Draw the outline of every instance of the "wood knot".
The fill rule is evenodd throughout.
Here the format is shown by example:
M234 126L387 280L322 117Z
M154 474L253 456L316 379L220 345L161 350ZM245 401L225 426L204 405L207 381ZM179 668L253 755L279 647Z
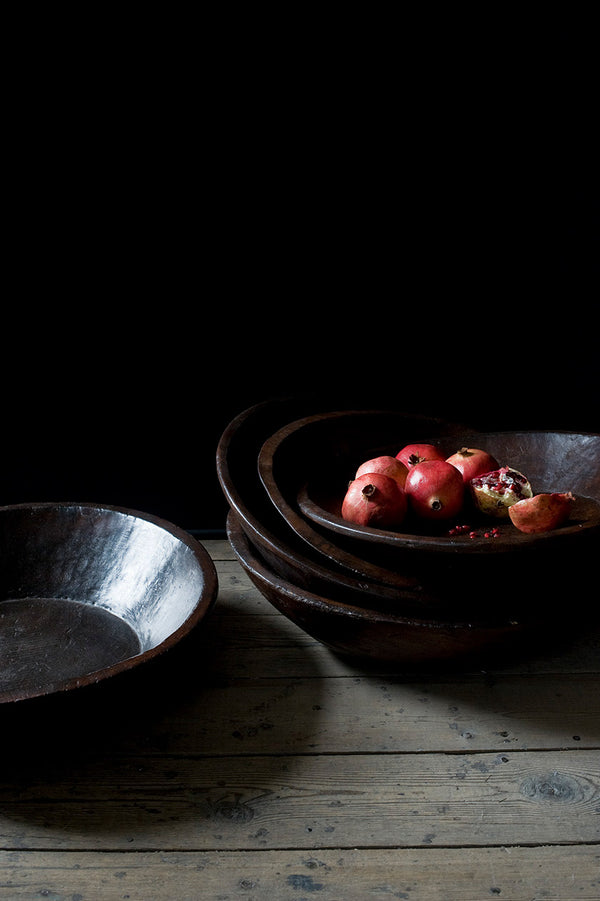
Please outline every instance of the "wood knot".
M241 801L240 795L235 795L234 800L221 799L215 802L208 801L210 817L237 823L246 823L251 821L254 816L254 810L247 804Z
M590 787L586 781L579 777L557 772L548 773L530 776L523 780L520 786L520 792L523 796L539 802L575 803L587 800L590 794Z

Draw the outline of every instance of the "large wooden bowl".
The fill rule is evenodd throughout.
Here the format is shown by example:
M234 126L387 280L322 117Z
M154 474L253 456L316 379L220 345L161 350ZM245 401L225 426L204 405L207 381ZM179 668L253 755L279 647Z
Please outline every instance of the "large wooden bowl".
M600 528L600 435L561 432L537 431L533 432L501 432L461 436L464 446L478 446L493 453L503 465L510 465L528 475L535 493L572 491L576 497L568 520L557 529L541 533L524 533L515 528L509 519L501 520L486 518L475 511L467 495L463 512L454 520L431 526L409 516L396 531L357 525L344 519L340 513L349 478L357 468L352 455L343 467L337 458L334 465L320 464L299 489L297 499L299 511L315 523L337 535L403 552L415 550L449 554L461 553L482 554L506 552L534 545L562 545L566 538L577 536L588 538L588 533ZM449 534L453 525L462 523L464 519L472 525L472 533ZM455 447L451 440L445 439L440 442L440 448L448 457ZM486 531L494 526L498 528L495 540L491 543L485 536ZM274 497L278 489L272 487Z
M310 416L288 424L267 439L259 454L259 473L273 505L294 531L316 549L333 557L341 550L359 557L385 574L400 571L416 578L427 593L444 594L452 604L460 598L468 604L469 595L476 604L481 583L486 583L499 602L503 596L508 572L537 592L567 566L573 577L584 577L592 567L600 533L600 435L558 432L500 432L488 434L462 432L433 436L445 454L463 445L488 447L503 462L527 473L536 491L572 491L578 498L571 519L561 529L537 535L525 535L508 523L501 526L499 538L485 538L485 526L476 522L477 536L474 540L465 534L450 537L447 526L440 531L422 530L394 532L354 526L339 517L340 497L361 461L399 448L407 434L399 435L394 427L385 434L386 422L381 420L382 431L369 434L358 416L322 421ZM423 434L414 433L406 440L427 440Z
M335 541L324 538L325 546L320 545L317 529L307 523L307 529L315 537L312 543L290 526L269 498L259 477L257 459L265 440L289 422L295 422L303 411L318 421L356 415L350 411L330 413L327 409L316 412L317 404L296 399L264 402L244 410L231 421L219 440L216 457L218 478L227 502L253 545L258 548L271 569L282 577L309 590L353 598L355 603L378 607L416 604L418 609L424 604L435 607L440 599L428 595L414 576L395 570L388 571L343 548L335 547ZM436 420L393 413L394 421L410 421L410 428L421 428L425 431L447 431L453 427ZM361 414L361 419L366 422L371 419L371 414Z
M206 616L217 596L217 577L215 567L203 546L186 532L154 516L115 507L86 504L39 503L0 507L0 702L18 701L82 687L127 671L170 649Z
M367 608L313 592L285 580L268 566L249 540L234 512L230 511L227 522L228 536L232 547L248 576L263 595L274 607L306 632L340 655L405 667L443 664L485 655L487 662L493 653L518 645L526 636L537 633L541 639L541 630L548 617L539 611L523 621L515 621L498 608L495 618L488 617L481 620L466 620L421 618ZM485 610L485 600L482 596L482 609Z
M306 479L314 463L315 455L334 466L336 458L344 461L342 472L346 466L345 460L353 451L359 456L374 453L390 441L390 435L396 435L400 446L414 435L438 437L457 433L461 427L444 421L390 411L370 410L339 410L322 414L315 414L287 423L266 438L258 454L258 469L261 481L274 508L296 536L330 564L341 566L354 576L374 581L393 588L398 585L398 580L412 579L422 586L418 575L407 566L398 566L397 561L388 562L384 555L365 553L366 548L360 543L346 540L346 536L337 535L330 529L308 519L298 507L297 498L299 487Z

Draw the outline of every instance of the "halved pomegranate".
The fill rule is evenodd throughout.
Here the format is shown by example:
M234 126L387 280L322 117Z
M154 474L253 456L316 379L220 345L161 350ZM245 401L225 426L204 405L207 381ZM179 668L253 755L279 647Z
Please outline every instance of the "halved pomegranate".
M518 470L505 466L472 479L469 483L470 494L477 509L483 513L497 517L507 517L509 507L522 500L533 496L532 488L526 476Z
M509 508L509 516L513 524L521 531L527 533L538 533L552 530L563 524L568 517L575 498L571 492L564 493L543 493L521 500Z

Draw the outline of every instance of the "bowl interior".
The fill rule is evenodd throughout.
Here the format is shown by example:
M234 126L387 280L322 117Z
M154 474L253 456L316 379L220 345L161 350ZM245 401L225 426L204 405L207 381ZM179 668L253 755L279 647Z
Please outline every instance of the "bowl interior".
M499 529L493 543L486 536L485 521L466 505L460 521L471 518L475 539L466 534L449 535L450 527L459 523L454 522L425 527L409 517L398 531L358 526L341 518L341 504L348 484L360 463L382 453L394 455L403 444L397 433L374 436L370 445L365 434L319 434L306 428L294 432L282 430L264 445L261 455L262 474L271 499L291 521L301 525L303 519L333 535L407 552L411 550L495 554L545 542L552 542L598 530L600 523L600 435L558 432L499 432L427 437L419 434L415 440L433 441L448 456L461 446L477 446L492 452L502 465L509 465L525 473L531 482L535 492L572 491L576 496L576 503L567 524L554 531L532 535L521 533L508 521L491 523Z
M83 685L140 663L175 643L206 614L216 597L217 579L214 566L204 548L188 534L157 518L127 510L84 504L44 504L0 507L0 700L14 700Z
M600 500L593 496L598 490L593 462L599 455L600 440L598 436L558 433L532 433L497 433L464 436L464 444L472 447L476 441L479 447L494 451L505 463L525 472L530 477L536 493L572 490L575 494L575 502L567 522L552 532L528 534L517 531L509 520L492 520L477 514L466 499L464 514L460 514L459 521L468 520L471 526L470 535L464 532L453 535L448 534L455 521L426 525L409 516L398 530L387 530L357 525L343 519L341 509L348 482L357 468L355 458L349 458L345 467L337 459L334 465L321 465L298 490L297 499L298 509L310 520L336 534L400 549L415 548L429 548L454 553L457 547L471 553L488 552L491 546L485 532L495 526L494 553L542 541L555 541L569 535L581 535L600 526ZM563 454L565 448L572 453L573 471L566 472L568 454ZM449 455L453 446L449 440L443 440L439 445ZM579 464L585 460L592 461L591 468L581 470ZM391 453L395 449L391 445L387 450ZM560 461L556 467L555 453Z

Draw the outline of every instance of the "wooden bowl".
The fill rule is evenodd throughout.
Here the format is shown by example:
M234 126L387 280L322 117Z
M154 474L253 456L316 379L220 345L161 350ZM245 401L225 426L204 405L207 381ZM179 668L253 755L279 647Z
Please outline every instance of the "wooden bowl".
M300 486L306 479L317 449L319 458L335 464L336 459L344 460L354 451L359 458L366 459L365 454L376 455L385 442L389 444L391 434L398 436L399 447L413 435L448 435L459 432L461 427L453 423L390 411L352 411L333 411L325 415L312 415L287 423L265 440L258 454L258 470L262 484L275 509L297 537L331 564L340 565L357 577L371 580L393 588L401 580L411 579L422 587L420 577L408 567L398 567L396 560L391 564L381 555L366 554L364 545L355 543L308 519L298 508L297 495Z
M319 522L316 516L306 517L298 503L303 487L323 467L328 479L335 479L335 485L347 486L351 478L345 475L357 467L348 460L363 460L389 451L390 435L396 435L399 448L414 435L422 437L451 435L461 427L441 421L436 422L395 412L375 410L341 410L322 415L314 414L287 422L266 438L258 452L258 471L263 487L273 506L293 532L310 547L330 560L349 566L352 570L374 572L386 584L393 583L394 571L373 570L370 561L363 556L364 548L343 539L351 536L335 533L327 521Z
M512 573L533 591L539 591L566 568L583 576L593 571L594 551L600 535L600 435L559 432L499 432L488 434L462 432L432 436L446 453L464 445L488 447L502 460L528 475L536 491L572 490L579 497L571 520L557 531L525 536L508 523L500 527L500 537L487 539L481 523L476 523L478 536L472 540L467 533L451 538L446 527L440 532L393 532L352 526L337 516L338 502L358 463L380 453L388 453L402 446L403 437L394 426L385 436L385 420L381 421L382 430L370 436L357 417L321 422L309 417L286 425L267 439L259 455L259 473L271 501L288 524L309 543L334 557L341 550L360 558L385 576L398 570L416 578L426 593L445 596L449 604L477 604L481 585L488 584L488 592L499 604L506 589L502 574ZM309 497L308 493L308 486L318 486L321 493ZM427 440L424 435L413 432L408 440ZM325 486L328 482L334 487L328 496Z
M220 438L217 449L217 476L230 509L234 511L246 534L274 572L308 589L354 597L356 603L380 606L389 603L437 604L437 599L427 596L416 577L395 570L388 572L341 547L326 537L322 546L317 530L308 523L301 534L291 526L271 502L259 477L257 466L258 455L266 439L285 425L296 421L302 412L313 411L310 418L320 422L355 416L354 412L328 411L315 412L315 401L267 401L244 410L231 421ZM447 430L436 420L406 417L412 423L418 422L429 431L434 429ZM405 419L401 414L393 413L394 422ZM361 414L361 421L368 421L372 414ZM308 532L312 535L312 541L307 539Z
M39 503L0 507L0 702L17 701L84 686L136 667L174 646L208 613L216 598L218 582L215 567L203 546L184 531L154 516L108 505Z
M311 475L298 491L297 504L300 511L313 522L337 535L406 552L413 551L434 551L439 554L487 554L523 549L532 545L562 545L567 537L589 538L587 533L600 528L600 435L559 432L531 432L501 432L461 436L463 446L478 446L494 454L502 465L510 465L528 476L536 493L545 492L572 491L575 495L575 502L567 522L555 530L534 534L526 534L515 528L509 520L492 520L477 514L466 499L464 512L455 520L436 526L427 526L408 516L400 529L392 531L357 525L342 518L341 509L348 482L356 470L354 455L350 455L344 467L337 456L313 469ZM467 534L449 535L450 527L465 520L472 524L474 537ZM447 457L456 449L454 440L444 439L438 444ZM485 537L485 531L497 526L498 533L493 542ZM274 498L277 489L272 487Z
M499 610L495 620L467 621L423 619L370 609L313 592L287 581L268 567L252 545L234 513L230 511L227 522L228 538L238 559L255 586L274 607L310 635L340 655L406 667L444 663L478 657L483 654L488 662L496 649L505 654L507 646L515 645L540 628L537 618L530 616L527 621L519 622L506 618Z

